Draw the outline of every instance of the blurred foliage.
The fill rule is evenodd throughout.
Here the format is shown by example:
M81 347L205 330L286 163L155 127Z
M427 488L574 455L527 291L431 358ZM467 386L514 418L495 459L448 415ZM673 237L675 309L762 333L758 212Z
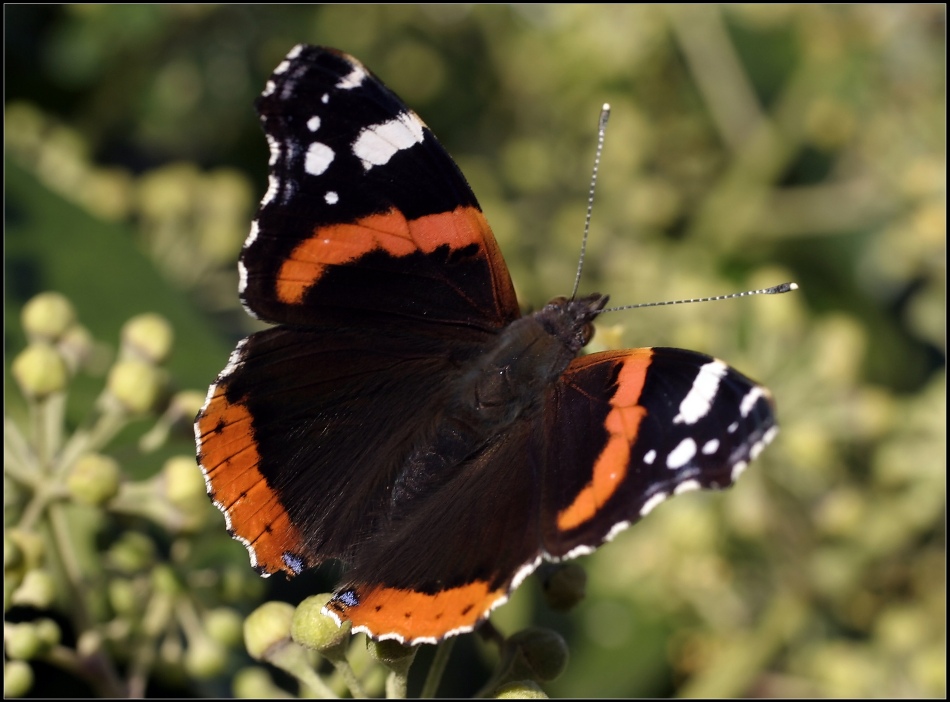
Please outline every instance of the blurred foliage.
M945 6L891 5L608 6L604 5L428 6L5 5L6 150L5 385L8 454L12 426L33 427L37 408L17 393L10 366L28 342L19 322L26 301L49 289L65 295L91 340L118 339L125 320L144 312L160 312L176 332L167 385L203 391L224 365L235 340L257 327L237 305L235 261L266 177L267 149L251 105L271 70L300 41L335 46L358 56L424 118L459 162L492 223L525 306L537 307L572 284L601 102L613 107L581 291L606 290L617 304L715 294L796 279L803 289L794 295L617 314L594 343L680 346L713 353L770 386L777 400L783 432L734 489L725 494L679 497L581 563L588 569L587 598L569 614L552 614L529 582L492 619L503 632L538 622L562 632L571 652L565 672L542 688L554 696L944 696L946 692L945 609L946 405ZM208 597L233 565L252 576L243 547L229 540L211 504L201 505L210 523L186 541L231 565L207 570L173 547L175 529L149 514L85 527L99 537L76 556L92 583L108 583L112 625L97 631L112 642L136 641L130 666L141 678L143 641L160 641L146 667L153 685L200 694L280 694L262 668L245 668L237 648L209 643L206 621L223 604ZM6 600L9 694L63 694L54 677L34 674L21 653L56 617L73 648L91 623L69 619L72 580L55 569L28 584L39 599ZM166 431L144 449L155 428L134 421L100 447L127 475L146 481L173 455L193 453L186 432ZM64 431L81 432L118 348L97 340L69 381ZM455 646L441 692L468 695L485 682L500 653L471 635ZM182 629L148 629L148 613L127 602L171 603L198 573L205 588L177 613ZM122 571L112 555L142 550L134 535L160 546L150 563ZM268 597L296 602L327 587L272 581ZM23 563L6 560L6 581L22 586ZM22 514L5 508L7 535ZM249 612L260 600L236 601L227 606ZM432 655L424 646L413 669L424 669Z

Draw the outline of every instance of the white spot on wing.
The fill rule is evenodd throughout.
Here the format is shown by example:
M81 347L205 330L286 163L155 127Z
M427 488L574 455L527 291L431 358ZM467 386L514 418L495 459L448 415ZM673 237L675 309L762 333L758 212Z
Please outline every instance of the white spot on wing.
M275 166L281 155L281 147L280 142L268 134L265 133L265 137L267 141L270 153L268 165Z
M645 517L657 506L666 500L668 496L668 494L664 492L659 492L648 499L640 509L640 516Z
M242 260L238 262L239 278L239 284L238 288L239 294L243 294L247 287L247 270Z
M764 448L765 448L766 444L765 440L761 440L751 445L749 453L750 460L755 460Z
M596 546L579 545L565 553L562 557L555 560L562 561L570 560L582 556L591 554L596 550Z
M686 438L675 448L670 453L667 457L666 464L668 468L673 470L681 468L690 462L695 456L697 449L696 442L691 438Z
M755 404L758 400L766 395L764 389L760 386L754 386L743 398L740 405L740 412L742 417L746 417L752 409Z
M701 451L704 455L709 455L713 454L718 450L720 443L718 439L711 439L704 444Z
M248 336L240 341L230 355L226 366L219 376L219 380L226 378L232 374L240 364L242 362L243 348L246 344L249 338Z
M405 111L394 119L384 123L364 128L353 144L353 152L362 162L364 169L368 171L373 167L386 164L396 153L422 142L424 138L424 124L413 114Z
M702 366L699 371L689 392L680 404L679 412L674 419L674 423L694 424L708 413L719 387L721 378L728 372L728 367L721 361L715 360Z
M338 194L334 191L329 191L323 196L327 204L336 204L339 200Z
M351 72L339 80L335 87L348 90L356 88L360 86L367 75L366 71L362 65L358 63L352 63L352 68Z
M644 462L649 465L652 465L655 459L657 454L656 450L650 449L644 456Z
M732 482L738 481L739 476L744 472L748 465L747 461L739 461L733 466L731 474L731 478Z
M321 124L321 120L319 116L312 116L307 122L307 127L309 131L314 132L318 130Z
M335 611L331 609L326 605L321 609L321 613L333 619L336 623L338 627L342 627L342 621Z
M199 417L204 415L211 401L219 381L217 381L210 386L207 392L205 401L199 413ZM196 442L198 455L201 456L201 438L198 420L194 424L194 431ZM211 486L209 477L203 465L199 464L199 466L205 479L207 489L210 495Z
M777 425L770 427L759 441L752 445L750 449L750 459L752 460L756 459L761 452L774 438L778 431Z
M271 174L268 178L268 188L262 199L261 205L262 207L267 205L274 200L279 189L279 180L275 175Z
M688 492L695 491L701 489L701 484L695 480L687 480L677 485L673 492L676 496Z
M630 521L621 521L616 524L610 529L605 538L607 542L611 541L620 533L626 529L630 526Z
M320 142L314 142L309 147L306 154L304 168L307 173L314 176L318 176L324 173L333 161L335 155L332 149L328 146Z
M542 561L542 557L538 556L534 561L529 562L521 567L514 575L510 587L510 591L512 591L518 587L529 575L535 571ZM494 605L491 609L495 609Z
M244 248L251 246L256 240L258 236L259 232L259 225L256 219L252 221L250 230L248 235L244 243Z

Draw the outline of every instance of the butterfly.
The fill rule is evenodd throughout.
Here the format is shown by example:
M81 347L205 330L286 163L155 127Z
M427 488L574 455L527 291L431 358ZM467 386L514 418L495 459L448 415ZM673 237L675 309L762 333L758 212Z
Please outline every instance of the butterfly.
M579 355L608 296L557 298L532 314L522 315L502 253L463 174L420 118L355 58L332 49L299 45L276 67L256 105L271 152L269 184L240 257L240 297L249 314L276 325L241 340L211 388L195 423L198 460L212 500L260 573L295 575L326 562L341 561L347 571L324 612L377 639L395 639L406 644L431 643L474 629L544 560L560 561L591 552L677 493L729 486L778 431L770 392L715 358L689 350L649 347Z

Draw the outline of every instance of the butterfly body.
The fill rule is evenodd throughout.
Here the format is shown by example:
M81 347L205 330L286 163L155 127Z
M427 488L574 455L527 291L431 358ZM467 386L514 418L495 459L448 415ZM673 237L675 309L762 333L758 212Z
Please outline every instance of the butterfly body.
M421 644L474 629L541 562L587 554L673 495L692 489L726 487L774 436L776 428L769 392L713 357L691 351L647 347L579 356L608 297L558 298L531 315L522 317L502 254L463 176L421 120L354 58L332 50L299 46L276 69L257 105L271 150L271 180L241 257L241 298L250 312L277 325L243 340L212 387L196 423L198 458L211 496L259 572L292 575L334 559L348 568L326 612L377 638Z

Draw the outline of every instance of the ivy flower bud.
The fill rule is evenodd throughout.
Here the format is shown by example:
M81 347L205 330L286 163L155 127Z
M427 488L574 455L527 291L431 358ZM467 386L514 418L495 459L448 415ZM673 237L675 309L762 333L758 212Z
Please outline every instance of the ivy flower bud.
M272 601L265 603L252 612L244 621L244 636L246 648L251 657L257 660L265 660L272 651L290 642L292 623L294 615L294 607L288 603Z
M502 677L501 682L513 682L525 679L531 679L542 682L554 680L565 670L568 659L568 647L563 638L552 630L536 627L530 627L512 635L505 643L502 654L502 667L506 672Z
M184 665L187 672L193 677L199 679L208 679L219 675L227 665L227 655L225 649L217 643L205 638L200 638L188 643L184 656Z
M144 414L155 406L164 383L164 377L160 370L154 366L143 361L133 360L122 360L114 364L109 373L107 384L107 389L126 411L132 414Z
M29 692L33 685L34 677L32 669L30 665L24 661L20 660L13 660L4 662L4 671L3 682L4 698L24 697Z
M7 656L13 660L31 660L45 652L47 648L34 625L30 623L13 624L4 623L4 645Z
M125 323L121 332L121 337L123 354L129 358L136 358L154 364L160 364L166 360L172 348L174 333L171 326L165 318L155 313L145 313L132 318Z
M16 605L27 606L42 610L49 609L55 600L56 592L55 582L51 574L43 569L32 569L27 571L21 583L12 594L12 603Z
M63 295L55 292L47 292L37 295L27 302L22 311L21 320L28 338L35 340L55 341L74 323L76 316L72 303Z
M37 400L42 399L54 393L62 391L66 388L68 377L67 367L63 359L53 346L43 342L36 342L29 345L17 355L12 364L12 373L25 397Z
M78 502L94 506L101 505L109 501L118 493L121 475L119 465L113 458L100 454L91 453L84 455L77 460L67 478L66 483L71 496Z
M323 613L322 609L333 596L325 593L306 598L295 610L290 633L294 641L308 648L316 650L331 660L338 655L342 656L342 650L350 639L350 622L346 622L340 628L333 619Z
M524 681L518 681L505 684L496 689L493 694L493 698L498 699L547 699L548 695L533 681L528 680Z

